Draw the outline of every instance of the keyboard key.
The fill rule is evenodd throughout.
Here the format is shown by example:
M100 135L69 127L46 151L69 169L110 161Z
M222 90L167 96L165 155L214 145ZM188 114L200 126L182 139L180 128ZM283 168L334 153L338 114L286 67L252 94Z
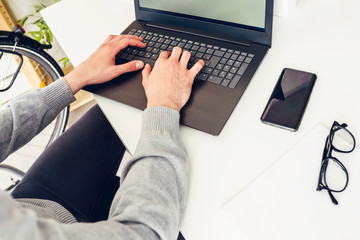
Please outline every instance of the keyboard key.
M249 64L245 63L243 63L239 69L237 73L237 74L242 75L243 75Z
M221 84L223 86L227 87L230 82L230 80L226 79L225 78Z
M227 65L226 64L223 68L223 72L224 71L228 72L230 70L231 66Z
M226 64L228 60L229 59L223 58L220 60L221 65L222 64Z
M230 60L232 59L228 60L226 64L232 66L234 64L234 60Z
M230 59L231 53L225 53L225 55L223 57L228 59L229 57Z
M209 60L211 57L212 56L208 54L204 54L203 59L205 60Z
M148 52L144 55L145 58L149 58L153 55L152 54Z
M206 52L208 54L213 54L214 52L214 50L212 49L207 49ZM210 46L211 46L211 45L210 44Z
M199 46L193 46L192 45L191 50L197 51L199 48Z
M221 71L218 76L222 78L226 78L225 77L227 73L225 71Z
M178 46L176 45L179 44L179 41L175 41L175 40L171 42L170 45L174 46Z
M237 60L241 62L243 62L245 58L244 56L239 56Z
M153 48L154 47L146 47L145 50L147 52L151 52Z
M232 80L228 86L229 87L233 89L234 89L240 80L241 78L241 76L237 75L235 75L235 76Z
M210 65L207 66L210 67L214 68L218 63L220 59L220 57L214 56L212 56L210 60Z
M201 72L209 74L211 74L213 70L213 68L205 67L203 67L201 71Z
M229 72L226 76L226 80L227 79L231 80L234 76L234 74L230 73Z
M236 60L237 59L239 55L237 54L232 54L231 58L232 60Z
M195 57L200 58L202 58L204 54L200 52L198 52L195 56Z
M160 49L156 48L153 48L153 50L151 52L156 54L159 53Z
M131 54L135 55L138 54L139 50L135 49L133 49L131 53Z
M235 74L238 70L238 68L234 67L233 66L230 70L230 73L234 73Z
M250 63L252 60L252 58L248 57L246 57L244 61L246 63Z
M221 70L223 70L221 69L225 66L222 64L217 64L216 67L216 69Z
M198 79L203 80L201 81L206 81L209 76L209 74L204 73L200 73L198 77Z
M241 62L237 61L236 60L233 66L237 68L239 68L241 64Z
M214 71L213 69L212 75L217 76L218 76L218 75L220 72L220 70L215 69Z
M220 84L222 80L222 78L214 76L209 76L208 79L209 82L216 84Z
M225 52L218 50L217 49L214 53L215 56L222 57L223 56Z
M158 58L159 54L152 54L151 59L156 60Z
M133 58L135 57L135 55L129 54L126 58L126 60L130 61L134 59Z
M133 49L131 48L127 48L125 51L125 53L129 53L128 54L132 52Z
M198 51L203 53L208 49L206 47L200 47Z
M127 59L125 58L129 55L125 52L121 53L119 56L119 58L123 59Z

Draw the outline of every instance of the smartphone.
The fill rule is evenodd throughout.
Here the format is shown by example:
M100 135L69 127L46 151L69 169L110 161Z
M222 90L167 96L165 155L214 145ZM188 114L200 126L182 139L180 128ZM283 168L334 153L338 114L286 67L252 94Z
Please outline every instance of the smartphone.
M268 102L261 117L261 121L264 123L290 130L295 131L298 129L309 99L311 93L317 77L314 73L311 73L293 69L284 68L279 78Z

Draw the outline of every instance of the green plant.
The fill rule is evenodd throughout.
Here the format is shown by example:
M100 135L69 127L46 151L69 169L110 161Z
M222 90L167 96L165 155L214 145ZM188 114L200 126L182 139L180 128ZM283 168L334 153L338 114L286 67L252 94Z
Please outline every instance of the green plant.
M41 16L39 12L43 9L47 7L46 5L42 4L36 4L38 5L34 5L34 13L29 14L18 20L18 22L21 26L25 26L26 22L27 23L37 26L38 30L34 31L30 31L28 32L34 39L42 44L49 45L51 45L54 40L53 34L48 26L44 20ZM69 59L65 57L59 60L59 62L63 62L63 67L64 69L69 62ZM59 2L61 0L52 0L55 2Z

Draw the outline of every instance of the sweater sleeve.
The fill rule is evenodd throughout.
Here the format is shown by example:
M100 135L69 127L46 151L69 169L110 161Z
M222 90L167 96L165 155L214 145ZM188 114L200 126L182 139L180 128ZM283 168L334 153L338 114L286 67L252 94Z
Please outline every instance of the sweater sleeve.
M64 79L61 78L43 89L34 90L28 94L11 100L5 109L0 110L0 162L7 158L7 156L27 143L49 124L54 120L61 110L75 100L75 99Z
M179 137L179 113L172 109L164 107L152 107L144 111L142 133L136 150L133 157L122 163L121 182L120 187L114 198L110 211L108 220L94 223L60 224L51 219L45 219L38 217L30 209L17 209L12 199L0 192L0 233L5 233L5 239L110 239L144 239L148 240L155 239L164 239L175 240L179 232L180 225L183 218L187 198L188 180L188 158L184 146Z

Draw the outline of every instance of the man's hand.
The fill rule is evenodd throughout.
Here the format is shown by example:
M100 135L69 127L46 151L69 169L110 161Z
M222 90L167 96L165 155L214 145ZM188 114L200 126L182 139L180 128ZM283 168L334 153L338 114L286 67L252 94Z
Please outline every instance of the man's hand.
M98 49L70 73L64 77L72 92L74 94L86 85L102 83L111 80L124 73L138 70L144 67L144 63L141 61L133 61L120 65L115 65L115 57L118 53L120 51L128 46L134 46L142 48L146 46L142 41L143 39L139 37L131 35L110 35Z
M143 84L147 98L147 107L158 106L164 106L172 108L180 112L181 109L186 103L190 97L192 85L195 77L205 64L203 60L199 60L189 71L186 67L191 56L190 52L186 51L182 52L182 48L175 47L171 53L166 51L161 53L154 66L153 71L150 65L146 65L142 72L143 78Z

